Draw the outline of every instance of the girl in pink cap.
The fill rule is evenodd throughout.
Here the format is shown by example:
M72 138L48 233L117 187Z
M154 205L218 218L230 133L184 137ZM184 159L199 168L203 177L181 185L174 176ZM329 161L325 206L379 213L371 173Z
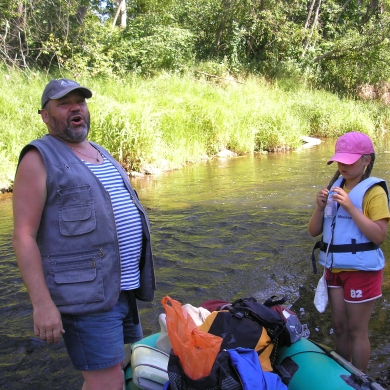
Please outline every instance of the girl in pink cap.
M328 165L336 161L338 169L328 185L317 193L315 209L309 223L309 232L313 237L322 234L322 240L315 246L320 248L319 262L325 267L335 340L335 351L362 371L366 372L370 355L370 344L368 336L368 325L376 300L381 296L382 272L385 262L383 253L379 246L385 241L390 216L389 209L389 193L384 180L370 176L374 164L375 154L371 139L367 135L357 132L348 132L337 140L334 156L328 161Z

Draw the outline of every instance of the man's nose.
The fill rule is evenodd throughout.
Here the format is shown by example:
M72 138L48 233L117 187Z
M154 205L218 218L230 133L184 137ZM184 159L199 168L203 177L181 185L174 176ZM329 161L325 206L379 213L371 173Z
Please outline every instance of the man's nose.
M79 111L81 110L81 106L80 103L75 102L71 104L70 107L70 111Z

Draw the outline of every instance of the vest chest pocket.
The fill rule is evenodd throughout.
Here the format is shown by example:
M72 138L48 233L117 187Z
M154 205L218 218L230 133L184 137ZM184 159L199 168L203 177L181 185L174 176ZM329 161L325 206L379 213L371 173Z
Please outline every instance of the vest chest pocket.
M49 289L53 300L57 306L66 305L83 304L102 301L104 300L104 288L100 262L97 256L86 255L84 256L70 256L66 258L50 259L51 270L48 282Z
M75 187L58 190L59 198L59 225L61 234L65 236L71 236L84 234L93 231L96 227L96 218L94 204L92 198L90 186L81 186L79 187Z

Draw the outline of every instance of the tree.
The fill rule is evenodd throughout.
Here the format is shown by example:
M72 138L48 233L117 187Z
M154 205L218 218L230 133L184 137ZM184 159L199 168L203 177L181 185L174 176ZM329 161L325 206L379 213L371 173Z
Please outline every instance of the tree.
M34 67L48 71L56 69L93 75L122 75L132 71L148 76L162 70L179 72L194 60L201 62L211 61L232 73L249 72L260 72L271 77L282 74L298 74L319 85L327 85L339 90L353 90L359 83L385 81L390 73L389 42L389 18L390 0L172 0L3 0L0 4L0 55L5 64L23 69Z
M71 42L76 42L82 31L82 27L89 8L90 2L86 0L77 1L73 0L53 0L47 1L29 0L19 0L15 2L8 0L2 9L1 20L2 55L5 63L22 68L27 68L37 63L46 68L50 67L55 58L57 66L61 61L63 48Z
M127 17L126 0L119 0L118 3L118 7L117 12L114 18L113 23L113 27L116 25L117 19L120 13L121 16L120 21L120 27L122 28L126 28L127 24Z
M315 15L312 22L311 26L310 31L305 40L304 49L303 47L302 57L304 57L314 33L314 32L318 25L320 6L321 8L321 0L312 0L307 19L306 20L304 28L309 30L310 22L311 18L312 20L312 15L314 7L315 7Z

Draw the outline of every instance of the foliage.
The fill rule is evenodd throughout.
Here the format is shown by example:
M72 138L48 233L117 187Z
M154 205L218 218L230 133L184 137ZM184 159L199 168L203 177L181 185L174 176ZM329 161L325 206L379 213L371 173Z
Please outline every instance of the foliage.
M164 74L146 79L132 74L119 80L96 76L80 77L79 82L90 87L95 95L88 101L92 123L89 139L104 145L123 165L128 171L152 172L157 169L176 169L190 162L196 162L207 156L211 158L224 149L228 149L240 155L256 152L288 151L302 145L301 136L324 137L336 137L350 130L365 132L374 138L383 136L390 126L390 107L342 98L328 92L312 90L304 86L288 89L289 83L269 83L263 78L251 76L239 81L223 76L225 68L221 66L221 77L209 77L207 72L190 73L181 75ZM0 72L0 114L3 119L0 126L0 156L4 156L0 174L0 180L12 180L21 147L47 132L37 112L43 87L49 79L44 73L24 72L2 68Z
M387 132L390 126L389 104L390 100L390 0L372 1L320 0L263 0L256 2L248 0L141 0L127 1L126 27L116 21L118 1L114 0L3 0L0 5L0 56L4 65L0 72L0 113L2 117L0 153L4 162L0 180L11 177L17 161L17 153L24 144L44 133L39 116L30 116L35 112L43 84L51 77L68 77L87 82L97 93L89 104L94 118L91 137L106 146L130 170L141 170L146 166L163 166L169 170L229 148L239 154L261 151L285 150L300 146L300 136L335 137L347 131L356 130L378 137ZM377 92L364 95L382 99L387 105L351 99L363 96L364 89ZM338 94L333 95L323 91L323 87Z
M344 94L354 94L360 85L377 83L389 81L390 67L390 15L390 0L370 1L330 0L326 2L318 0L263 0L256 2L248 0L139 0L127 1L126 26L121 28L116 21L118 2L113 0L106 1L92 0L4 0L0 6L0 55L6 65L24 70L37 68L47 71L69 72L75 76L92 75L119 79L131 72L147 77L163 72L182 73L193 67L195 62L221 65L229 73L237 76L249 72L259 73L268 77L290 79L291 73L300 80Z
M381 17L380 23L371 21L362 27L360 32L356 31L351 31L343 36L336 39L331 45L327 45L327 50L323 58L325 59L320 66L319 69L322 74L322 81L336 90L352 93L357 86L367 83L374 84L386 80L388 73L388 66L390 59L389 51L390 21L389 17Z
M117 62L121 63L123 68L127 72L132 71L137 74L150 76L162 71L170 71L175 73L179 73L194 62L193 53L194 36L190 31L183 29L170 26L162 26L152 27L148 18L142 21L142 25L137 21L131 24L121 38L121 56L116 58ZM138 38L134 39L135 35Z

